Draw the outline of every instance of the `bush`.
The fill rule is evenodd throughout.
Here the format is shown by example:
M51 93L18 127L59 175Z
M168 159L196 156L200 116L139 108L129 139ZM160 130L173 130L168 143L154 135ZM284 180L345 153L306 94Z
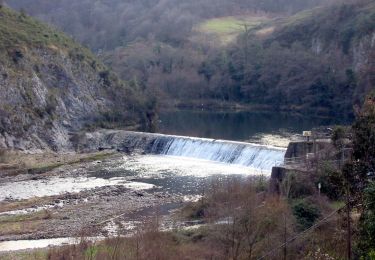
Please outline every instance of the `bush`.
M336 126L338 127L335 127L333 132L332 135L331 139L334 145L337 149L342 149L343 141L343 140L346 136L346 132L345 128L341 126Z
M7 153L5 149L0 148L0 163L6 163L7 159Z
M293 214L295 217L297 221L298 227L298 229L302 231L308 228L310 228L321 215L320 210L313 204L307 200L297 200L297 201L293 203L292 208Z
M364 256L364 259L375 259L371 257L370 258L370 253L374 255L375 249L375 183L372 181L364 191L364 211L361 217L360 222L360 238L359 242L357 246L360 255ZM365 257L368 255L369 257Z
M200 219L206 216L205 212L208 208L209 206L210 205L206 202L201 201L197 203L190 203L183 208L183 215L184 215L189 219Z
M339 200L342 196L344 193L343 187L344 187L342 172L338 171L329 165L325 165L317 181L317 185L319 182L321 185L321 193L326 195L329 199L334 200Z

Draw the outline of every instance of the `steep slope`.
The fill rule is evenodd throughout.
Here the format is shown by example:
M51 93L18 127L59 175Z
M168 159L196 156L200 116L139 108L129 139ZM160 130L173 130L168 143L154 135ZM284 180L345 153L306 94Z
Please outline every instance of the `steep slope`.
M245 28L249 30L275 17L284 17L306 9L342 0L237 0L233 1L221 0L190 0L186 1L174 0L98 0L66 1L52 0L6 0L8 4L18 9L22 8L28 13L56 26L99 53L105 62L109 66L122 78L141 88L147 89L159 98L161 105L170 106L171 104L182 107L191 107L197 104L213 104L220 107L223 101L249 103L259 103L277 107L279 103L284 106L290 99L278 99L279 94L271 82L264 86L260 83L247 82L249 73L240 72L244 68L249 69L249 65L244 65L235 56L231 62L232 50L227 48ZM242 49L232 55L244 57ZM251 53L252 57L256 57L256 53ZM294 107L301 107L299 103ZM239 48L247 49L240 45Z
M250 107L266 107L271 110L295 111L321 116L353 116L353 105L362 104L364 96L373 89L375 82L375 49L375 9L373 0L345 0L303 1L298 0L264 1L245 1L202 0L180 1L175 0L157 1L144 0L140 1L45 1L9 0L8 3L18 8L24 8L33 15L50 22L70 33L95 50L99 50L104 61L117 72L119 76L141 89L147 89L160 99L160 103L189 107L196 105L219 106L227 102L231 104L240 103ZM195 31L191 28L197 28L197 24L219 27L234 22L228 16L244 15L247 17L257 15L256 11L261 11L258 15L266 14L267 19L264 23L254 26L240 27L246 32L229 46L210 43L219 41L204 34L198 41L194 41ZM287 15L306 8L320 6L289 17ZM112 18L121 21L112 27ZM76 14L82 11L82 15Z
M245 14L249 12L294 13L298 11L316 6L333 0L248 0L189 0L185 1L177 0L94 0L63 0L6 0L7 4L18 10L23 8L28 13L56 26L65 32L70 34L93 50L110 50L133 41L138 38L154 38L158 41L175 44L184 43L188 37L194 25L205 19L240 14Z
M105 123L119 123L123 126L132 126L147 121L146 108L146 99L123 83L88 51L64 35L42 24L22 13L15 12L3 7L0 11L0 147L24 149L38 149L51 148L55 150L72 149L71 137L78 131L86 127L104 126ZM148 118L152 118L152 103L149 107Z
M364 98L375 86L374 75L375 63L375 2L366 0L361 0L304 11L286 19L276 20L272 23L267 24L261 29L256 29L241 37L236 45L229 52L230 58L227 66L223 68L213 63L217 70L213 75L222 74L225 79L229 78L230 82L225 89L225 94L232 95L231 99L247 103L254 103L270 105L275 109L293 110L307 112L311 114L328 116L339 115L348 115L353 113L353 106L362 104Z

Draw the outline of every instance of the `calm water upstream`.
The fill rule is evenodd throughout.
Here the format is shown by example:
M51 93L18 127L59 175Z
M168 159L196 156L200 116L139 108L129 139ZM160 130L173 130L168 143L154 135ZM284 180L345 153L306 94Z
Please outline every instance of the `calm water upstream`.
M251 141L260 136L271 135L281 135L285 136L292 134L300 133L305 130L309 130L314 127L338 124L348 124L350 122L333 118L320 118L296 116L284 113L270 113L248 112L223 112L201 111L183 111L165 111L160 113L160 120L158 126L157 132L168 134L173 134L187 136L192 136L219 139L243 141Z

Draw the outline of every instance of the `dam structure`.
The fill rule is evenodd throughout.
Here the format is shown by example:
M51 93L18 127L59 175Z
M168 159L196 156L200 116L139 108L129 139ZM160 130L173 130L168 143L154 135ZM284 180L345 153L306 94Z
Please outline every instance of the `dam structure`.
M283 163L286 149L270 146L241 142L181 136L148 133L134 132L118 130L104 130L91 133L86 133L85 137L80 145L80 149L87 151L109 149L115 149L122 152L130 153L149 154L192 158L242 166L249 167L264 171L271 171L273 166L279 165Z

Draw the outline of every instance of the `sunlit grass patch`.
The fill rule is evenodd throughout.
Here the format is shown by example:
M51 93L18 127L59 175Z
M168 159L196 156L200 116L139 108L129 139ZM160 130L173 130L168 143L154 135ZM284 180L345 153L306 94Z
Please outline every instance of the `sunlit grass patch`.
M215 36L223 43L228 43L234 40L240 33L245 31L245 27L248 31L258 27L263 23L270 19L265 16L248 15L250 16L232 16L216 18L207 20L200 24L196 27L196 31L200 33L207 34Z
M229 33L234 33L243 31L245 26L246 26L250 29L254 28L260 25L264 22L268 20L268 18L264 16L230 16L228 17L224 17L211 19L206 21L199 25L199 29L203 32L214 33L224 34Z

